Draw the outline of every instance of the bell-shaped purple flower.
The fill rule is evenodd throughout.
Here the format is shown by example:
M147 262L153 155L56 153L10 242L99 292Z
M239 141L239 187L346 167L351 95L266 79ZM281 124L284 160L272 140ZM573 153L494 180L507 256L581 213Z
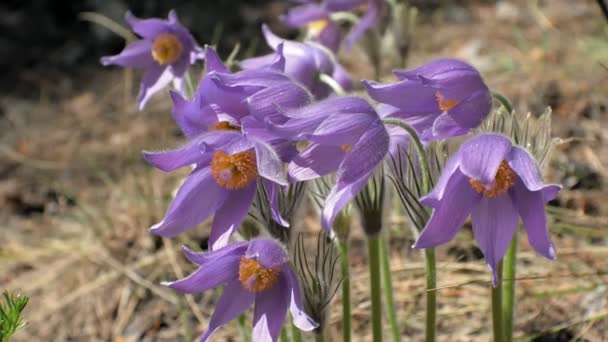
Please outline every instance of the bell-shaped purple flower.
M276 186L286 185L287 181L280 156L270 145L263 141L227 129L204 133L192 139L186 144L178 149L162 152L144 152L144 158L151 164L164 171L171 171L194 164L196 166L178 190L163 220L150 228L151 233L166 237L173 237L189 229L215 214L209 239L211 249L221 248L227 244L230 236L237 230L244 220L253 201L257 188L256 183L260 180L270 194L276 194ZM280 224L287 227L288 223L281 219L277 201L270 201L273 218Z
M331 19L331 13L323 3L306 2L289 10L287 14L282 17L283 22L290 27L299 28L305 27L308 35L308 39L318 42L336 53L339 49L342 37L339 25Z
M322 212L322 224L325 229L330 230L337 214L363 187L390 150L393 143L403 142L403 139L392 139L377 113L363 98L351 97L334 97L288 113L291 118L281 125L275 125L275 129L292 138L310 141L310 145L291 161L288 168L290 181L303 181L313 179L336 172L336 184L326 198ZM403 138L403 131L393 131L397 137Z
M116 65L141 69L145 69L138 96L138 109L142 110L147 102L152 96L173 81L176 88L183 92L184 88L183 77L190 65L203 58L203 51L187 29L179 21L174 10L169 13L167 21L157 18L145 19L138 19L128 12L125 18L133 30L141 39L128 45L119 55L102 57L100 62L104 65Z
M251 58L241 61L240 66L247 70L265 68L275 62L279 53L279 47L282 47L282 55L284 56L285 64L284 72L295 80L303 85L318 99L322 99L328 96L332 92L331 88L320 80L319 75L324 74L332 77L343 89L347 90L351 89L353 85L350 77L343 67L339 64L331 51L320 45L313 42L301 42L285 40L273 34L265 24L262 28L267 44L276 52L264 56Z
M427 248L446 243L454 237L470 214L474 235L493 275L493 285L497 283L497 265L503 257L513 237L519 216L521 218L531 246L540 254L550 259L555 259L555 251L548 233L544 204L556 197L561 188L558 184L544 184L539 167L531 155L525 150L512 144L509 138L498 134L482 134L467 141L448 161L434 189L421 199L421 203L434 208L430 219L415 244L414 248Z
M183 293L199 293L224 285L223 292L210 319L208 326L199 341L205 342L223 325L234 319L254 305L252 341L277 341L288 309L291 313L294 325L303 331L311 331L319 325L304 312L301 297L301 289L296 274L290 265L287 252L277 241L269 239L255 239L248 242L239 242L209 253L196 253L184 247L184 254L189 260L200 267L186 278L173 282L163 284Z
M438 140L466 134L472 129L478 126L491 110L492 100L491 94L477 70L467 63L454 59L439 59L409 70L394 72L402 80L395 83L385 84L369 81L363 81L369 95L383 105L381 110L385 116L403 119L419 131L423 140L428 141Z

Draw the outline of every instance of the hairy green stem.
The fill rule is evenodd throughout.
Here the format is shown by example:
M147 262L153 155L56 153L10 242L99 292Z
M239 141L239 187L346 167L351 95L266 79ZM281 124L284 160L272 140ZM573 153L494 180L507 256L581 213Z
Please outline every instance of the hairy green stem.
M342 281L342 297L343 327L343 342L351 342L351 309L350 286L349 258L348 255L348 242L345 240L339 240L339 247L341 263Z
M246 324L246 316L243 312L243 314L239 315L237 319L237 321L239 332L241 339L241 341L246 342L250 341L250 338Z
M283 328L281 329L280 338L279 337L280 342L289 342L289 338L287 332L287 331L283 325Z
M436 288L437 283L436 276L436 265L434 249L428 247L425 251L426 289L426 342L434 342L436 334L436 313L437 309ZM385 124L398 126L407 131L417 150L421 169L422 169L422 185L421 189L423 194L427 194L430 190L431 178L427 154L418 134L414 128L401 120L392 118L388 118L383 120Z
M437 306L436 287L437 283L436 276L436 267L435 252L433 248L425 249L425 259L426 281L426 325L425 342L434 342L436 338L436 318Z
M392 276L390 266L390 251L387 239L382 237L380 247L381 251L380 254L382 266L383 288L385 296L385 300L388 314L393 342L398 342L401 340L394 300L392 281Z
M493 92L492 95L496 100L500 102L502 106L506 109L508 113L512 113L513 109L513 108L509 100L503 95L499 93L495 92Z
M515 295L516 260L517 256L517 232L513 238L510 244L504 259L503 272L503 294L502 298L505 342L513 342L514 317Z
M371 299L371 306L372 310L371 315L373 342L380 342L383 340L382 333L382 311L381 292L380 243L380 236L377 235L373 236L368 236L368 259L370 277Z
M496 287L492 287L492 291L491 295L492 301L492 310L493 330L494 342L503 342L505 341L503 313L502 300L502 292L503 288L502 279L502 261L498 264L497 273L498 277Z

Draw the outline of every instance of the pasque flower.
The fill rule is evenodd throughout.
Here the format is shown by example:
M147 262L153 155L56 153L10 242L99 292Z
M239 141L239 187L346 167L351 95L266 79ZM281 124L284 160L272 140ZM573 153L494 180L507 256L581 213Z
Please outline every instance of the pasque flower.
M349 11L357 9L362 9L364 13L359 22L350 32L345 39L346 48L350 49L364 33L375 25L383 9L386 4L386 0L326 0L324 4L326 9L332 12L341 11Z
M277 341L289 307L294 325L305 331L313 330L319 325L304 312L301 297L301 289L296 274L290 265L287 252L277 241L270 239L255 239L248 242L238 242L209 253L196 253L184 247L185 256L192 262L200 266L195 272L183 279L164 284L182 293L200 293L224 284L223 292L210 319L209 325L200 340L207 341L215 331L247 310L253 303L254 307L253 329L252 336L253 341Z
M336 53L339 49L342 37L338 24L331 19L331 13L327 8L324 3L306 1L300 5L290 9L286 15L282 17L283 22L290 27L299 28L306 27L309 39L320 43Z
M151 164L164 171L171 171L194 164L196 166L178 190L163 220L150 228L151 233L166 237L173 237L195 226L214 214L209 240L211 249L221 248L227 244L229 238L239 227L245 218L256 194L256 184L258 180L271 192L275 191L275 186L287 184L281 159L275 150L267 143L231 130L221 130L201 134L176 150L161 152L144 152L144 158ZM270 202L275 217L284 227L289 225L281 219L277 205Z
M279 37L272 33L265 24L262 28L267 44L276 52L264 56L251 58L241 61L240 65L245 69L257 69L266 67L275 61L279 52L279 47L282 47L282 51L285 61L285 67L284 72L298 82L305 86L319 100L325 98L332 93L331 88L320 80L319 75L324 74L332 77L343 89L348 90L352 88L352 81L350 77L343 67L339 64L331 51L317 43L311 42L301 42L286 40Z
M386 129L377 113L364 99L352 96L331 98L287 113L291 118L281 125L274 128L293 139L308 140L311 144L290 162L288 172L291 181L303 181L313 179L336 172L336 182L324 202L322 213L322 224L325 229L330 230L337 214L365 185L377 167L384 159L392 144L403 140L393 138ZM393 131L396 137L402 138L403 132Z
M561 187L554 184L544 184L540 170L532 156L525 150L517 146L513 146L508 137L497 134L482 134L467 141L448 161L434 189L421 199L421 203L434 208L430 219L413 247L420 248L433 247L451 240L470 214L475 238L493 275L493 284L497 283L497 265L503 257L513 237L519 216L521 218L531 246L540 254L550 259L555 259L555 252L548 233L544 203L556 197Z
M402 80L395 83L385 84L369 81L363 81L369 95L384 106L379 110L385 116L403 119L419 131L424 141L433 141L466 134L473 128L478 126L491 110L492 102L491 94L477 70L468 64L459 60L443 58L433 61L409 70L394 72Z
M141 39L128 45L120 54L113 56L107 56L100 59L103 65L116 65L127 67L145 69L137 100L139 110L143 109L150 97L173 81L176 88L183 91L184 86L183 77L190 65L203 58L202 50L187 29L179 21L174 10L169 13L167 21L157 18L145 19L138 19L128 12L125 18L133 30Z

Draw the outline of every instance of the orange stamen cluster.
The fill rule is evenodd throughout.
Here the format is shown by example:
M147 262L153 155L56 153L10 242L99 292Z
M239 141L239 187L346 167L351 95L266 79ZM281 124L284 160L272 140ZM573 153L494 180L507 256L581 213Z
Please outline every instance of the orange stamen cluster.
M230 122L226 121L222 121L213 124L208 127L209 132L210 131L223 131L221 130L230 131L240 131L241 129L239 126L231 124Z
M456 101L450 100L446 98L441 94L437 92L436 91L435 96L437 100L439 108L442 112L444 112L450 109L458 104L458 102Z
M161 65L171 64L177 60L181 56L183 48L182 44L179 39L175 35L167 33L163 33L158 35L154 41L152 47L152 55L153 59Z
M345 145L341 145L340 148L346 153L348 153L352 148L352 144L347 144Z
M222 151L216 151L211 160L211 171L214 178L219 185L231 190L236 190L244 188L257 178L257 173L256 157L253 150L250 150L230 155Z
M276 285L280 271L280 268L265 268L259 264L256 260L244 257L242 257L239 267L239 280L244 288L252 292L260 292L271 288Z
M482 194L486 197L495 197L505 192L511 188L514 184L515 180L515 173L506 161L502 161L496 174L494 182L491 188L487 188L482 184L480 182L473 179L469 179L470 184L477 192Z

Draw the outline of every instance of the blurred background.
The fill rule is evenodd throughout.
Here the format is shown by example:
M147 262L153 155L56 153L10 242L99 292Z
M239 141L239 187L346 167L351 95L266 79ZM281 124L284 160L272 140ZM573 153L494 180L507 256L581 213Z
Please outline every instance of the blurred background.
M171 119L169 98L164 94L155 96L144 112L136 112L135 97L141 75L125 69L100 67L99 57L118 53L124 47L124 39L102 26L83 19L82 12L95 12L124 25L124 13L129 9L138 17L165 17L172 8L192 32L200 44L214 44L224 59L240 41L239 59L266 51L259 27L266 21L281 36L293 38L299 34L282 26L278 18L293 4L286 1L157 1L91 0L86 1L4 0L0 3L0 206L0 288L30 295L31 299L24 318L30 322L26 329L15 336L15 341L180 341L195 337L205 328L215 296L211 293L186 298L160 286L159 281L178 278L193 269L178 253L181 244L204 248L209 228L206 224L170 242L148 235L147 228L162 218L176 186L188 170L165 174L145 164L140 151L175 147L184 141ZM407 67L438 57L447 56L462 58L480 69L489 87L510 97L517 111L539 117L549 105L553 109L554 135L564 139L546 165L547 180L564 184L565 189L549 206L551 234L557 247L558 261L550 262L535 256L522 235L517 287L516 336L527 341L608 341L608 333L608 95L608 20L596 1L459 0L404 1L419 12L408 42ZM478 251L466 230L455 240L439 249L439 341L490 341L489 276ZM405 215L396 209L387 220L391 240L396 302L404 335L415 341L423 339L423 257L409 248L413 241ZM367 284L364 245L361 232L355 226L352 240L354 335L361 341L369 340ZM350 53L338 56L357 80L374 78L368 57L359 46ZM400 67L391 39L384 39L382 81L391 81L390 70ZM297 228L314 238L320 226L312 208L302 216ZM217 341L239 340L235 324L217 332ZM340 331L340 312L332 310L328 329L330 334Z

